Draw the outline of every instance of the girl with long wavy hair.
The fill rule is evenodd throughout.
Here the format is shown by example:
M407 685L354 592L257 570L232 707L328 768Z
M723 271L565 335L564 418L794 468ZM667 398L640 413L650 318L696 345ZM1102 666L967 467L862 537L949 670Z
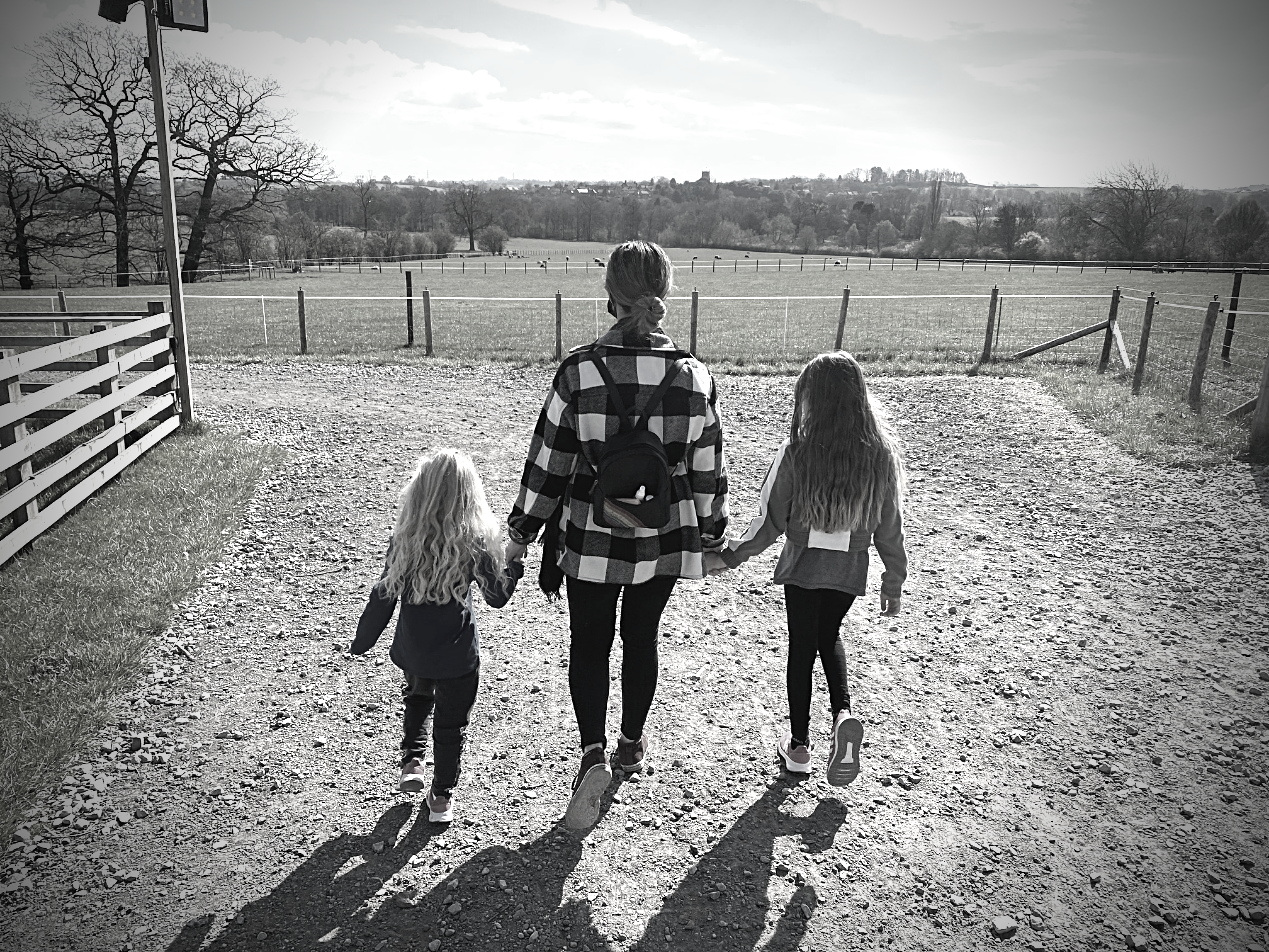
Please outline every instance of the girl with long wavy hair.
M481 480L470 457L460 451L442 448L422 456L400 495L399 510L381 579L373 587L350 650L356 656L368 651L386 628L399 601L402 606L389 656L405 675L403 691L404 712L400 788L404 792L421 792L425 787L424 765L429 718L434 718L435 766L427 801L431 822L449 822L453 813L453 791L459 779L467 726L479 683L479 638L469 590L474 580L490 607L501 608L508 602L524 569L519 561L504 559L500 524L487 503Z
M774 582L784 585L789 641L786 677L791 733L778 744L778 755L787 771L803 774L811 772L810 709L814 664L818 654L827 680L833 720L827 770L830 784L848 785L858 774L863 725L851 712L840 626L855 598L865 594L871 543L883 560L880 603L882 614L899 615L907 565L901 511L906 481L900 446L871 400L860 365L846 352L824 353L809 362L797 379L789 438L779 448L761 488L760 508L745 534L716 555L706 555L706 569L712 573L736 566L767 548L783 534L787 539L775 569Z

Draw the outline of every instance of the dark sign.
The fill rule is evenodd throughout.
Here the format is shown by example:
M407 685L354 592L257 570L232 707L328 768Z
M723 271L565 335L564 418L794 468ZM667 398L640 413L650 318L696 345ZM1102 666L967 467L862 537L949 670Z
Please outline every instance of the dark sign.
M208 16L206 0L158 0L157 9L157 18L160 26L170 28L208 32Z

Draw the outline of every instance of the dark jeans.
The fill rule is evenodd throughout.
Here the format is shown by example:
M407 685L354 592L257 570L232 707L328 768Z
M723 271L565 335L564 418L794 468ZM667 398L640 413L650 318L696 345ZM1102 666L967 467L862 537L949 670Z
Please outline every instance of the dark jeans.
M839 711L849 710L844 648L840 636L840 626L855 597L833 589L807 589L792 585L785 585L786 607L789 641L786 680L790 717L791 738L804 744L809 744L810 707L812 694L812 678L817 653L821 661L828 684L832 714L835 719Z
M428 736L427 718L432 717L434 738L434 765L432 792L449 797L460 776L461 760L470 713L474 705L479 681L479 667L468 674L457 678L425 679L407 673L403 691L404 715L401 764L415 757L425 759Z
M659 575L646 583L627 585L590 582L567 578L571 636L569 667L569 685L583 749L593 744L607 745L605 730L610 677L609 661L616 630L617 600L621 596L620 634L623 642L621 732L633 741L641 738L656 689L658 674L658 632L660 619L678 578Z

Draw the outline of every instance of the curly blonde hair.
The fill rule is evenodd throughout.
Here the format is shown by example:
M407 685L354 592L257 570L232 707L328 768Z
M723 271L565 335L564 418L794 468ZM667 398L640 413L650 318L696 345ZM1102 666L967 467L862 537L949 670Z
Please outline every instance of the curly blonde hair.
M835 352L819 355L807 364L797 380L794 393L794 410L790 433L790 453L795 466L791 510L805 526L824 532L871 530L879 524L883 507L889 499L900 507L907 484L900 445L891 433L885 419L872 404L861 367L849 353Z
M413 603L439 603L465 599L482 560L488 556L499 570L504 566L499 523L486 501L483 485L470 457L456 449L440 448L420 457L413 474L400 493L400 505L383 583L387 595Z

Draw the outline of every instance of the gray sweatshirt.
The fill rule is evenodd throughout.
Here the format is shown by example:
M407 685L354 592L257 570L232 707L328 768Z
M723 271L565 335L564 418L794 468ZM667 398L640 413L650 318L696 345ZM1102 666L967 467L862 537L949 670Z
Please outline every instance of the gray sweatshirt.
M858 596L865 594L869 562L868 547L874 544L883 562L881 592L888 597L900 597L907 574L907 559L904 543L902 512L895 500L888 500L883 507L880 524L867 531L841 531L828 533L809 528L791 516L790 508L794 478L794 464L788 453L790 444L787 439L779 448L762 486L758 513L741 539L730 539L726 548L720 550L723 560L732 568L764 550L783 534L787 540L777 562L773 581L778 584L790 584L805 588L830 588Z

